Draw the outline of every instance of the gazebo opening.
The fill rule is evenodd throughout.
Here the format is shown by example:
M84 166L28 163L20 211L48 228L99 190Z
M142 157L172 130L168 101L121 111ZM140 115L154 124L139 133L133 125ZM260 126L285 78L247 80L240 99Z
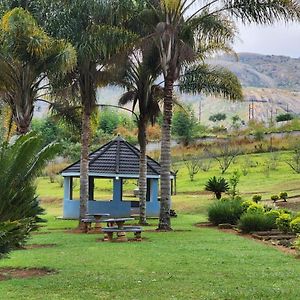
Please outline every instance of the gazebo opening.
M129 217L139 213L138 184L140 150L121 138L119 136L89 155L89 191L88 212L90 214L99 212L108 213L113 217ZM64 178L64 197L63 218L76 219L79 217L79 197L74 197L74 179L80 177L80 160L61 171ZM159 180L160 176L160 167L159 163L147 156L147 198L146 209L147 217L158 217L160 208L158 193ZM76 192L78 188L77 185L78 180L76 180ZM79 196L78 192L75 196Z

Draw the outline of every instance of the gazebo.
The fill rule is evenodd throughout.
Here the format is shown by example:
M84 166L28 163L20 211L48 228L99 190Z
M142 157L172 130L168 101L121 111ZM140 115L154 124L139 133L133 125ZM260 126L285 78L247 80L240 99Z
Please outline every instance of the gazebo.
M109 213L111 217L128 217L133 215L139 213L139 204L137 200L133 201L123 201L123 181L130 179L139 179L139 165L140 151L122 138L119 136L89 155L89 189L88 214L103 212L101 213ZM64 191L63 214L63 218L68 219L77 219L79 216L79 199L74 199L73 194L73 178L80 178L80 160L65 169L61 173L64 178ZM151 158L147 156L147 183L146 212L148 217L155 217L159 216L160 205L158 195L158 184L160 176L160 164ZM112 179L112 199L105 200L103 199L94 199L95 180L101 178Z

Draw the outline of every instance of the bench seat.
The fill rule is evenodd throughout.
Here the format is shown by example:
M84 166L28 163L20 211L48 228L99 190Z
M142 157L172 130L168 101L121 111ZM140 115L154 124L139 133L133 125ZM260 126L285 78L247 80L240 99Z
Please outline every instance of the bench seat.
M135 238L137 241L141 241L142 240L141 236L141 232L143 231L142 227L136 226L125 226L121 229L117 227L108 227L102 228L102 231L105 235L103 240L106 241L112 241L113 239L113 234L116 233L117 233L117 241L128 241L127 236L126 238L126 233L132 232L135 236Z

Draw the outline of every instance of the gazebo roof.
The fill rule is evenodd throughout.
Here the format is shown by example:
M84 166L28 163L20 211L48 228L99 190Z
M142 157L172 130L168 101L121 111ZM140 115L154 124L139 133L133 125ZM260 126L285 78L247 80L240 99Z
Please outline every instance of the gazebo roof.
M91 176L108 177L121 176L137 178L139 174L139 168L140 150L132 145L119 136L89 155L89 175ZM159 177L161 168L159 163L147 156L147 177ZM62 175L66 177L71 176L80 176L80 162L79 160L62 171Z

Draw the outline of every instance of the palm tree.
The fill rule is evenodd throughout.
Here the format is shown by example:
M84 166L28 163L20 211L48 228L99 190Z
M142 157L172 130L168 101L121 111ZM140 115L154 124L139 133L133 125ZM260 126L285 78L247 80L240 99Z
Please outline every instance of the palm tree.
M48 9L48 13L51 17L47 21L46 25L47 30L55 36L68 39L74 46L77 52L78 59L77 64L73 71L69 73L67 77L58 79L72 88L80 99L82 110L81 152L80 187L80 214L79 221L84 218L87 211L88 191L88 186L89 182L88 177L88 163L89 145L91 138L91 117L95 111L97 102L96 95L96 91L98 87L107 85L110 81L110 74L109 70L113 62L112 58L121 51L127 48L137 37L136 35L119 26L128 19L128 11L122 8L122 1L118 1L76 0L67 2L62 0L58 0L53 2L44 9ZM123 4L128 6L129 1ZM47 16L47 12L43 13Z
M0 85L1 99L8 104L12 111L13 119L17 126L17 134L24 134L28 132L33 115L34 105L40 95L48 93L49 86L47 78L66 72L72 69L76 62L76 56L75 49L68 43L63 40L53 39L40 28L29 12L21 8L16 8L5 13L1 20L0 29Z
M291 0L271 0L267 2L259 0L254 0L250 2L247 0L210 0L206 1L192 0L161 0L156 2L152 6L154 12L159 21L156 26L154 36L160 53L161 67L163 71L164 79L164 101L161 154L161 163L162 167L161 180L161 208L159 225L159 229L163 229L167 230L171 229L170 220L170 187L169 183L170 177L170 144L173 101L173 92L175 83L183 73L186 65L199 60L198 52L205 48L207 44L221 44L225 46L231 41L235 33L233 20L238 19L245 23L271 24L278 20L282 20L287 21L291 19L295 19L299 20L300 14L300 7L297 1ZM225 94L226 97L234 99L233 93ZM221 92L215 90L214 93Z
M225 192L229 191L229 183L222 177L216 178L215 176L211 178L210 178L206 184L205 185L205 190L213 192L218 200L220 200L223 192Z
M156 48L151 47L140 51L135 51L129 56L124 65L124 73L121 79L121 83L128 91L122 95L119 101L119 105L125 105L132 102L133 104L132 110L134 111L137 105L138 106L139 114L137 119L138 131L138 140L140 147L139 180L139 186L140 218L139 222L142 226L147 224L146 217L146 204L147 182L147 158L146 154L147 134L147 126L150 122L154 124L160 112L159 101L162 97L162 90L155 82L161 72L159 65L158 54Z

